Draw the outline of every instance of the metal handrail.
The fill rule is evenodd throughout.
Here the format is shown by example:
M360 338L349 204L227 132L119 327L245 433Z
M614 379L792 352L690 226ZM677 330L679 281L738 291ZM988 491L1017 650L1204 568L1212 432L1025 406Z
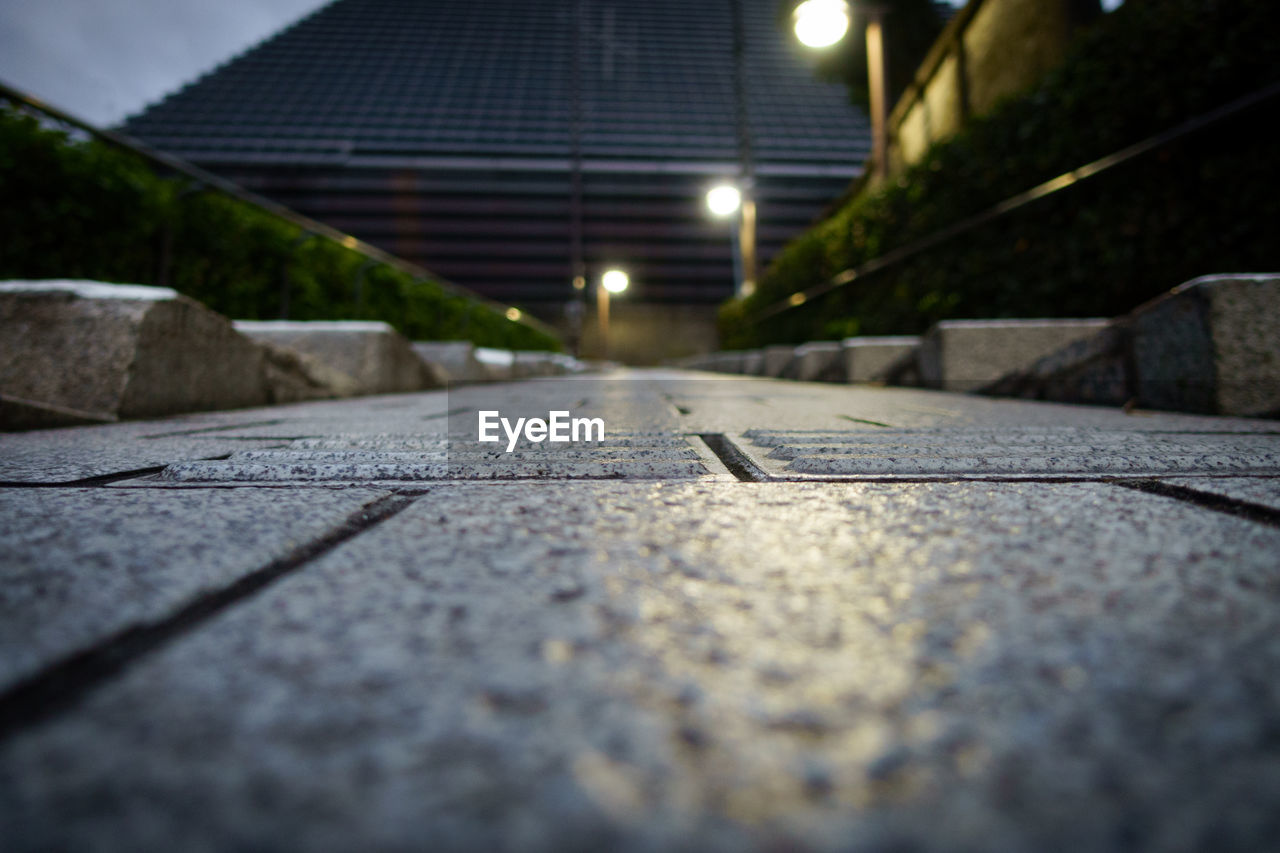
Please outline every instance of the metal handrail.
M325 224L312 219L177 157L152 147L129 135L95 126L0 81L0 97L37 110L60 122L84 131L96 138L131 152L168 170L182 175L244 203L254 206L307 232L324 237L367 258L398 270L418 279L429 279L451 294L486 306L508 319L557 339L560 335L548 325L524 312L472 292L425 269Z
M1193 118L1164 132L1072 170L1007 199L980 213L962 220L888 252L859 266L841 271L819 285L793 293L786 299L774 303L749 316L745 322L756 324L767 318L802 305L833 290L907 260L973 229L1002 217L1031 203L1059 192L1185 136L1192 134L1244 111L1280 94L1280 80L1209 112Z

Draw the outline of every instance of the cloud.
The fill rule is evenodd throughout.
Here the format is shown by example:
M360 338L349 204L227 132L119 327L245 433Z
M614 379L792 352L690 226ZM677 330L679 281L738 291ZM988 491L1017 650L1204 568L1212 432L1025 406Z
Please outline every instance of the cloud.
M53 0L0 0L0 79L87 120L102 125L113 124L194 79L323 4L324 0Z

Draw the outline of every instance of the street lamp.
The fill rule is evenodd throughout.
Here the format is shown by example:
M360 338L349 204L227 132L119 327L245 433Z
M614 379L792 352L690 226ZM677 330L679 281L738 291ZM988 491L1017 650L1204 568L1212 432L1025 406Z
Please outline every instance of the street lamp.
M807 0L797 6L793 14L795 31L799 40L808 47L821 48L830 46L841 40L850 26L850 12L848 4L845 0Z
M598 324L601 352L604 357L608 358L609 307L611 294L620 294L627 290L629 283L629 276L624 270L612 268L603 273L597 291Z
M738 211L741 204L741 193L738 188L730 184L720 184L709 190L706 196L707 207L714 216L721 217L726 217Z
M733 233L733 250L734 271L737 295L741 298L751 295L755 289L755 233L756 209L754 200L736 186L726 183L714 187L706 193L706 204L712 215L722 218L738 213L737 226Z
M872 132L872 153L871 158L873 177L878 181L887 177L887 99L883 28L884 8L873 3L860 4L860 11L867 16L866 39ZM798 39L807 46L818 48L828 47L840 41L848 30L851 22L850 6L846 0L806 0L797 6L793 14L793 24Z

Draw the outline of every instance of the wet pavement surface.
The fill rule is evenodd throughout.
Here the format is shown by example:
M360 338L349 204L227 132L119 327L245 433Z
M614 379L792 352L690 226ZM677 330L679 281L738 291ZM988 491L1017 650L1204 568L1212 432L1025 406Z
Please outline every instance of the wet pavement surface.
M931 392L722 378L672 371L631 371L605 377L547 380L0 436L0 835L3 849L638 850L1280 850L1280 423L992 400ZM604 441L477 443L478 412L538 418L559 410L604 421Z

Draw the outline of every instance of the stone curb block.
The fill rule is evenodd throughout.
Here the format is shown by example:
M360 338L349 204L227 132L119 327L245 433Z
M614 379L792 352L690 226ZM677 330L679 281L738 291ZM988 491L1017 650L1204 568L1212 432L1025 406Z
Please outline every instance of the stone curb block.
M781 378L795 356L795 347L791 345L771 345L762 349L763 363L758 375L775 378Z
M854 383L875 382L886 382L890 380L892 366L906 358L914 364L916 352L922 340L917 336L891 336L873 337L849 337L842 341L845 381Z
M760 349L748 350L742 352L740 372L744 375L755 376L762 375L764 368L764 352L761 348Z
M356 396L360 391L353 378L329 366L315 357L291 348L266 341L256 341L263 350L265 375L272 402L276 404Z
M1169 293L1143 305L1089 337L1074 342L1042 358L1029 367L1012 372L982 389L982 393L1064 402L1121 405L1131 401L1146 408L1242 416L1276 416L1280 410L1280 275L1264 274L1211 275L1185 283Z
M264 351L235 330L229 320L171 289L85 281L4 281L0 286L0 391L13 403L4 407L22 427L67 424L79 419L106 421L262 405L272 402L264 371Z
M801 381L844 382L844 362L841 342L809 342L795 347L793 359L784 371L784 377Z
M1082 338L1092 336L1105 328L1109 321L1105 319L1021 319L1017 320L973 320L943 321L933 326L924 336L919 351L918 361L921 378L924 386L952 391L974 391L991 384L1010 372L1034 363L1038 359Z
M1124 318L1115 321L1095 334L1070 343L1065 347L1039 359L1030 366L1007 374L995 382L978 390L981 394L1053 401L1120 406L1129 401L1134 395L1130 357L1131 332Z
M488 381L507 381L514 378L515 355L512 351L483 347L477 347L474 352L476 358L482 366Z
M714 360L711 369L720 372L730 374L738 374L742 372L744 357L744 353L740 351L724 351L713 355Z
M556 354L545 351L514 351L514 369L516 378L528 378L549 377L561 375L567 372L562 364L555 358Z
M256 341L292 349L311 357L351 379L357 395L407 392L441 387L445 380L419 358L408 342L386 323L366 321L236 321L235 328Z
M452 384L462 384L488 381L489 375L485 367L476 356L476 346L468 341L421 341L412 343L413 351L448 382Z
M1135 392L1140 405L1151 408L1230 415L1259 416L1280 414L1280 274L1228 274L1201 277L1181 285L1168 294L1139 307L1130 317Z

